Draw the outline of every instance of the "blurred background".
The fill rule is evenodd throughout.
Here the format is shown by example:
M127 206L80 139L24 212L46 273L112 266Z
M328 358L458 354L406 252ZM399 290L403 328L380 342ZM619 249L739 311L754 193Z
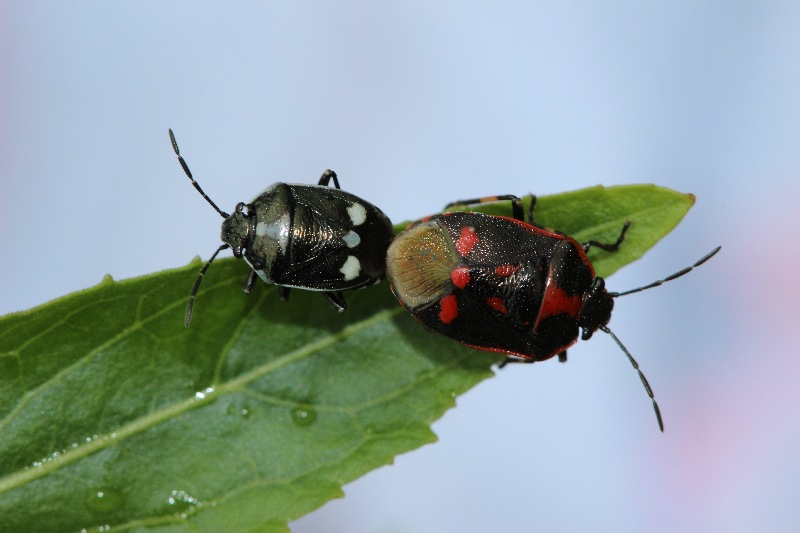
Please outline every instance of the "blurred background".
M642 259L608 279L611 291L636 287L682 268L721 243L723 252L702 268L662 288L620 299L610 325L641 363L660 402L667 430L661 435L638 378L612 340L600 334L570 350L570 361L509 368L469 392L433 427L441 441L397 458L396 462L345 486L346 496L291 524L296 533L331 531L390 533L444 531L800 531L800 446L797 320L800 208L800 2L435 2L113 2L5 0L0 10L0 313L14 312L98 283L105 273L123 279L186 264L196 255L207 258L218 245L220 218L193 190L172 153L166 130L171 127L195 176L222 209L229 210L275 181L314 183L325 168L336 169L344 188L373 202L397 222L435 212L452 199L502 193L555 193L600 184L654 183L697 195L697 203L680 226Z

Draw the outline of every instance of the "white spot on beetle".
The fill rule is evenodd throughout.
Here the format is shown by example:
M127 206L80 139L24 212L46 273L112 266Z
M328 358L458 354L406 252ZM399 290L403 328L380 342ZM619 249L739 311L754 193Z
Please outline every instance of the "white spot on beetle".
M367 215L366 210L364 206L356 202L349 207L347 209L348 214L354 226L358 226L364 223L366 219Z
M276 241L283 252L287 248L289 236L288 234L289 222L289 217L288 213L279 219L266 222L262 221L257 223L255 231L256 236L262 238L266 237Z
M360 272L360 263L358 259L353 255L349 255L340 270L344 277L344 280L348 281L354 279L359 276Z
M353 248L359 245L361 240L359 235L354 231L350 230L347 234L345 234L342 238L348 248Z

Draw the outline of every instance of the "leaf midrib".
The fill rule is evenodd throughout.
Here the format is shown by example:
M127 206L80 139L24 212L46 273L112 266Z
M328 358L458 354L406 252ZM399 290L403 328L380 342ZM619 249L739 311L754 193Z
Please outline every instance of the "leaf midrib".
M248 384L287 365L308 357L367 328L390 319L401 312L399 307L382 311L365 320L350 325L335 333L305 345L223 383L218 383L212 388L197 392L194 397L163 407L158 410L128 422L110 434L100 435L93 439L44 462L38 467L27 467L23 470L0 478L0 495L47 475L74 462L98 452L169 419L214 402L223 395L242 390ZM131 328L127 328L125 334L131 332ZM124 337L124 333L114 338ZM103 345L108 345L114 341L109 341ZM138 328L144 323L140 321Z

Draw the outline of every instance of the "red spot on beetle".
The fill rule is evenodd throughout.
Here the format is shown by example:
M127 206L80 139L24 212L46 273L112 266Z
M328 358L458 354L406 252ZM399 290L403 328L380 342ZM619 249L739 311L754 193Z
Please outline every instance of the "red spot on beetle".
M491 297L487 299L487 304L493 309L504 314L508 314L508 309L506 308L502 299L498 297Z
M472 227L464 226L466 227L462 227L460 236L455 243L455 247L462 257L467 256L479 239L477 235Z
M458 315L457 299L455 295L447 295L440 300L440 305L441 309L439 315L439 319L445 324L450 324Z
M470 272L469 268L464 266L460 266L452 270L450 276L452 281L454 285L460 289L464 289L470 281Z
M501 265L495 268L496 274L502 277L507 277L521 268L517 265L505 264L507 265Z

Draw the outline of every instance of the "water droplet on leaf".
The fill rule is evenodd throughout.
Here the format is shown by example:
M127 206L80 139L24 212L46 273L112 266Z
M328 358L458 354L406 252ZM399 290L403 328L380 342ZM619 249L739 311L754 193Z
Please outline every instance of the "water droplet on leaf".
M180 515L185 518L187 513L195 510L198 504L198 500L182 490L173 490L167 500L167 504L169 511Z
M124 503L124 497L120 492L108 487L101 487L96 489L91 490L85 501L87 507L94 512L107 513L119 509Z
M293 422L297 425L303 427L308 426L314 423L316 419L317 415L316 411L311 408L299 408L299 407L292 410L291 414Z

